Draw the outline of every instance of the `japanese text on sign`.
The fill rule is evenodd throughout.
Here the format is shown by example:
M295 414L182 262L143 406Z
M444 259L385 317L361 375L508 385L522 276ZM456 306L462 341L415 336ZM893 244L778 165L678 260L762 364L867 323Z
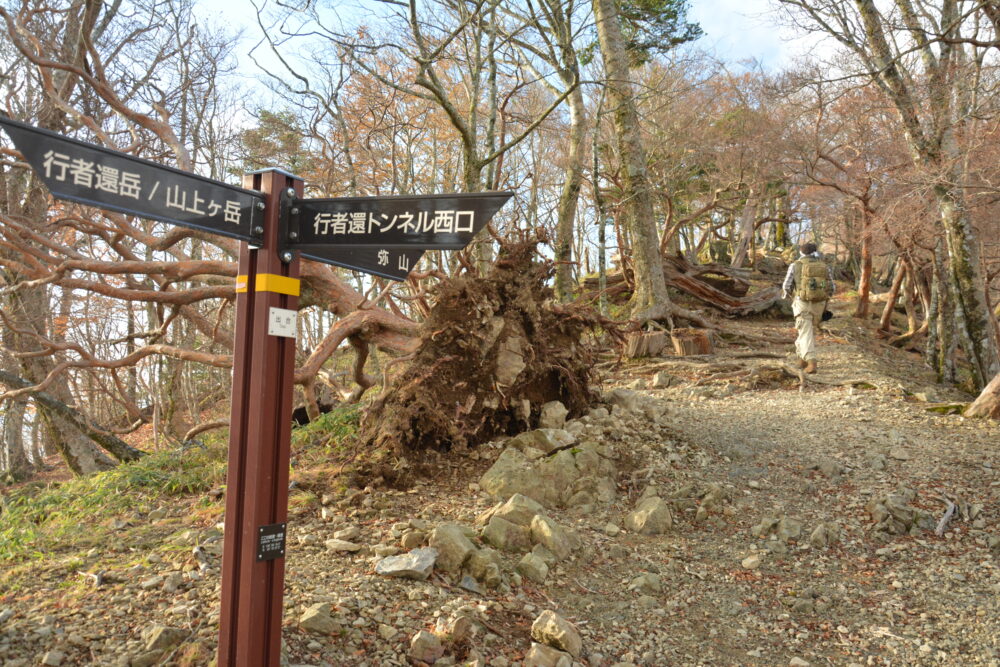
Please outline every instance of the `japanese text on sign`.
M220 202L202 197L197 188L186 189L176 184L161 189L161 182L155 179L144 192L140 174L127 171L50 150L44 154L43 165L45 176L59 182L70 183L78 187L88 188L138 200L143 199L154 203L154 198L162 192L162 203L167 209L174 208L190 214L213 217L221 214L224 221L236 225L241 223L241 203L235 199Z
M394 215L359 212L320 212L315 215L313 222L313 230L316 235L327 236L363 235L375 233L386 233L395 229L408 234L433 233L437 234L468 233L474 232L475 211L440 210L432 212L422 211L415 213L406 212Z

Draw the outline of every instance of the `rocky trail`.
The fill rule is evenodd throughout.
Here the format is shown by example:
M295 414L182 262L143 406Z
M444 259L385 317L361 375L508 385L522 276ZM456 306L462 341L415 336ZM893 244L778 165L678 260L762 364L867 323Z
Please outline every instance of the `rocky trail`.
M719 344L711 357L654 359L604 366L604 404L568 423L556 404L545 412L546 429L438 457L435 473L402 490L329 488L292 507L286 572L285 657L291 665L620 665L1000 665L1000 486L997 425L929 411L929 406L962 397L934 384L916 358L871 339L850 317L839 316L820 339L820 373L804 382L789 371L790 347L791 332L788 322L743 321L744 336ZM211 662L217 632L221 533L216 525L193 525L190 505L119 519L105 547L63 552L18 566L0 593L0 662L4 665L202 665Z

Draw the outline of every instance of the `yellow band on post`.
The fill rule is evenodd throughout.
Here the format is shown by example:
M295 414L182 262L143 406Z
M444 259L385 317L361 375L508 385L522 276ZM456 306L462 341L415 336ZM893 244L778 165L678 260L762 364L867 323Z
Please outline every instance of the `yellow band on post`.
M295 278L273 274L257 274L255 282L255 291L261 292L265 291L278 293L293 296L300 296L300 280ZM247 275L238 275L236 278L236 293L244 293L248 291L247 282Z

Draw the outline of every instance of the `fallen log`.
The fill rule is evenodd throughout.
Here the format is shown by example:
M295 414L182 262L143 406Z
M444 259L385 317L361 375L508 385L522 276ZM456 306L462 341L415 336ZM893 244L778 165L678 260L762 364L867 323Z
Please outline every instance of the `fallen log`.
M705 281L698 275L705 273L722 273L722 269L717 269L718 265L705 265L705 270L693 267L687 273L677 268L685 266L672 259L664 262L664 277L668 286L691 296L731 317L744 316L765 311L781 299L780 289L776 287L767 288L745 296L733 296ZM622 273L608 275L606 287L607 293L625 291L627 287ZM583 282L586 289L594 290L598 288L597 278L588 278Z

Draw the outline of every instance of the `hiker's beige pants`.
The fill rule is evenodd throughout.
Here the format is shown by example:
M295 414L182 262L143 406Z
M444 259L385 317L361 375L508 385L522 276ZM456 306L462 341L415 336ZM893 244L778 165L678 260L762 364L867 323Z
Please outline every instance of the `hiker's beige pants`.
M812 302L806 302L795 296L792 306L797 334L795 346L798 357L803 360L808 361L815 359L815 336L820 325L822 316L826 305L826 301Z

